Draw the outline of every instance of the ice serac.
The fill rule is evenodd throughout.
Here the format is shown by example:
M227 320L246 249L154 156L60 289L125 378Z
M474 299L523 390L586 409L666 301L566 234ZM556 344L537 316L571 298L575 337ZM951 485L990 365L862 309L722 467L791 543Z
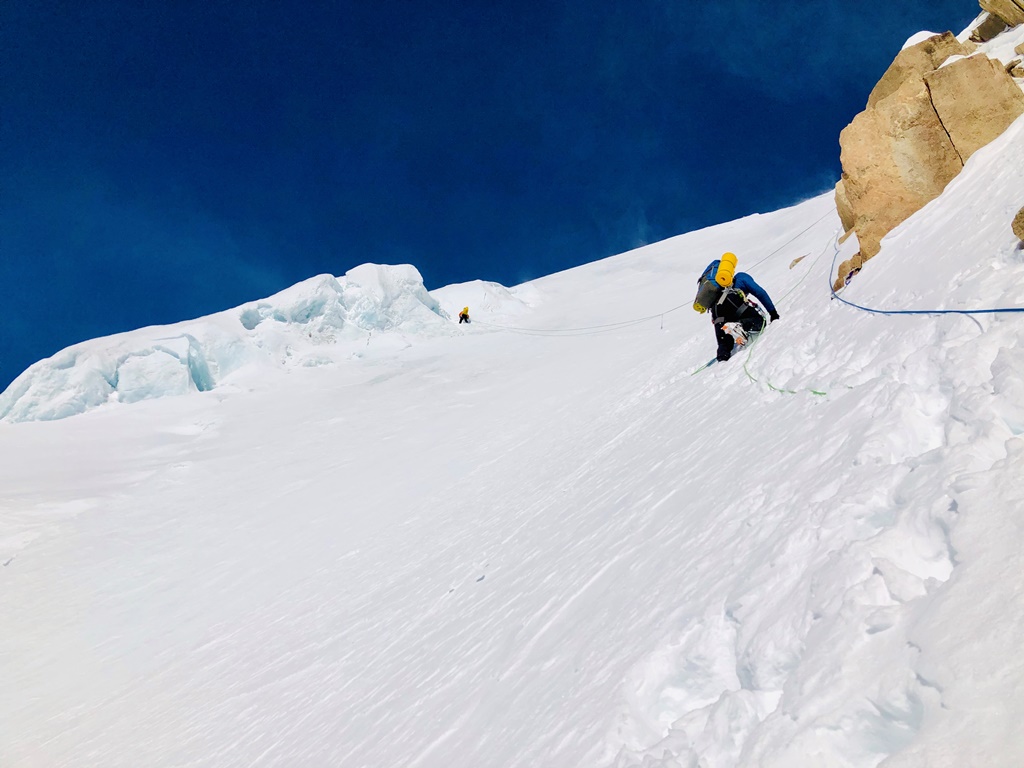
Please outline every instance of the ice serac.
M302 325L307 337L319 342L335 341L340 335L363 336L366 331L384 331L398 329L413 331L428 329L446 317L437 302L425 289L420 273L412 265L388 265L364 264L350 270L340 279L327 274L310 278L266 299L243 305L239 310L241 323L248 331L256 331L267 320L272 325Z
M310 278L266 299L192 321L119 334L74 345L30 367L0 395L0 419L9 422L62 419L110 402L132 403L143 400L211 390L237 370L254 364L280 367L330 364L336 356L347 354L344 342L365 341L368 333L396 331L417 336L449 332L451 326L437 301L426 291L420 274L414 266L364 264L349 271L341 279L327 274Z
M444 316L439 304L426 290L420 273L412 265L392 266L365 264L347 272L343 281L343 297L351 319L359 327L368 330L389 330L399 328L421 331L436 325L439 318Z

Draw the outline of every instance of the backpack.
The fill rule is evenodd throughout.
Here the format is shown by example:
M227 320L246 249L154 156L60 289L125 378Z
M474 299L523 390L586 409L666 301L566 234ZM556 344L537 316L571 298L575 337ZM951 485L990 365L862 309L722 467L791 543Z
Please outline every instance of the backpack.
M713 278L709 279L706 272L698 281L698 288L693 307L695 311L702 314L720 301L724 296L726 289L719 285Z

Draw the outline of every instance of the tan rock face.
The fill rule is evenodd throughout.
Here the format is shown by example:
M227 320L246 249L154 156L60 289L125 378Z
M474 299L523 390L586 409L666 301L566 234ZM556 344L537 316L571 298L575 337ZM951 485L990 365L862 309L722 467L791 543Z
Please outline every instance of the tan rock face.
M920 78L939 67L945 60L954 55L967 56L972 50L960 43L952 33L946 32L923 41L900 52L869 95L866 108L871 108L875 103L893 93L904 83L911 79Z
M1024 23L1024 4L1016 0L979 0L979 4L983 10L987 11L1003 20L1008 26L1013 26Z
M862 267L864 260L859 252L850 259L843 261L838 268L837 276L833 283L833 290L838 291L846 284L847 278L852 278Z
M1020 240L1024 241L1024 208L1023 208L1017 212L1012 222L1012 229L1014 233Z
M1018 117L1024 113L1024 95L1000 62L981 55L977 55L956 61L924 76L935 109L955 148L964 162L976 151L997 137Z
M841 178L835 186L835 199L838 213L845 233L848 232L855 226L855 215L847 197L843 180Z
M853 121L840 135L842 173L842 182L858 236L863 260L878 254L881 238L894 227L937 196L962 168L962 163L932 106L927 88L920 78L912 78L899 89L855 117Z
M1007 23L997 16L989 13L974 30L970 33L970 40L980 43L983 43L991 40L1008 28Z
M949 33L928 39L901 52L872 92L867 107L840 134L842 179L836 186L836 206L845 229L856 231L861 251L840 267L840 279L878 253L883 236L942 192L972 154L1002 133L1024 110L1024 94L1000 62L979 54L974 56ZM951 56L969 54L940 67Z

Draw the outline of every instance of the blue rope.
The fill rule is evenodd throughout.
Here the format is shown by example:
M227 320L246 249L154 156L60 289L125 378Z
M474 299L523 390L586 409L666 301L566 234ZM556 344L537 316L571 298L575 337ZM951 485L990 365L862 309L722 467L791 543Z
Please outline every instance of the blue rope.
M936 309L932 310L883 310L866 307L847 300L837 294L831 281L831 276L835 273L836 259L839 253L837 237L831 270L827 277L832 298L857 309L870 313L886 315L931 315L954 314L966 315L1008 313L1024 313L1024 307L999 308L964 310Z

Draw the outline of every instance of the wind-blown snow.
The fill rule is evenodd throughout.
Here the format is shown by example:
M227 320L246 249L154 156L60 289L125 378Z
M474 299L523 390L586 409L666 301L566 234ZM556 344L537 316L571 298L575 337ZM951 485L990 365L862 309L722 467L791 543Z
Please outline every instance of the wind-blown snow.
M829 297L832 269L856 244L837 245L839 224L830 193L792 208L713 227L510 289L479 282L426 294L412 269L362 267L342 279L315 278L269 299L189 324L88 342L35 367L4 395L6 423L0 424L0 616L0 764L7 766L329 766L627 768L1014 766L1024 764L1024 667L1019 648L1024 632L1024 316L889 316L859 312ZM975 154L942 196L895 230L841 297L879 309L968 309L1022 305L1024 254L1009 225L1024 196L1024 122ZM751 351L692 376L715 351L710 323L689 308L699 272L726 249L768 290L782 315ZM474 323L460 327L449 316L468 303ZM11 422L71 412L80 415L58 421ZM59 399L63 380L75 391L74 407Z

